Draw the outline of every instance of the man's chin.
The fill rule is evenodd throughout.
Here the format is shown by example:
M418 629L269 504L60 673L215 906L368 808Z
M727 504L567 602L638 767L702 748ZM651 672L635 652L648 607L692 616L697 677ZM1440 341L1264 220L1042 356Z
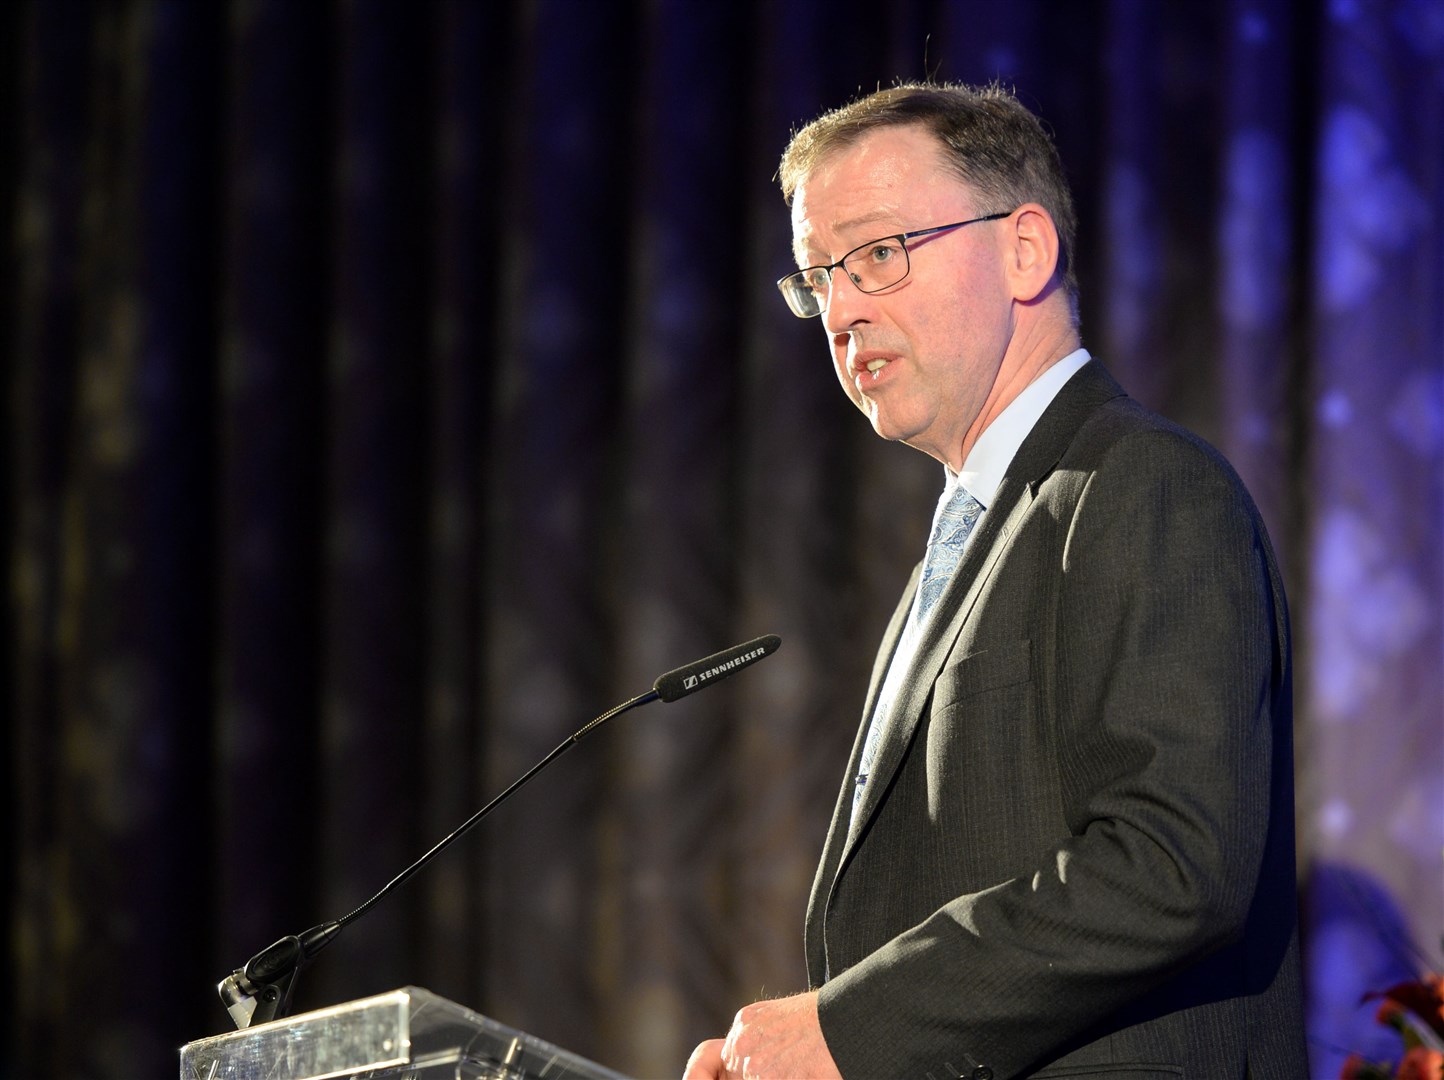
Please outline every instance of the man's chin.
M865 404L864 410L876 434L884 440L896 442L907 442L915 432L905 426L898 423L895 418L890 418L884 411L879 409L874 403L869 402Z

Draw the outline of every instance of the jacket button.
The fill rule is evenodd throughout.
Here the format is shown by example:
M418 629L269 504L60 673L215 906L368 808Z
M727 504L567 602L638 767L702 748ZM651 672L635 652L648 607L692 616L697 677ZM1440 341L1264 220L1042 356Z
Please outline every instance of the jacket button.
M981 1065L974 1068L970 1075L970 1080L993 1080L994 1074L993 1070L989 1067L985 1065Z

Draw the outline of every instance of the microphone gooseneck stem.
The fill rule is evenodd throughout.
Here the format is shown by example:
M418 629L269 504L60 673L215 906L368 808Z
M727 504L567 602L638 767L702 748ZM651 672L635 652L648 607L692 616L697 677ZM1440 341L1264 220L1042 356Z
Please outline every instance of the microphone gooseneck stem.
M332 940L341 929L362 915L392 891L413 876L430 861L477 824L577 742L605 722L633 708L658 699L658 691L651 690L615 707L594 719L566 739L498 795L389 882L383 888L353 911L331 924L324 924L302 935L303 948L308 936L319 935L314 948L304 948L306 958L311 957Z
M777 650L781 639L775 635L767 635L661 675L655 682L652 689L603 713L575 732L499 794L358 907L340 919L317 925L301 934L283 938L251 958L246 965L220 981L217 988L223 1002L240 1029L285 1015L288 1010L295 977L306 964L333 940L345 926L358 919L518 791L568 749L605 722L633 708L658 700L670 703L713 684Z

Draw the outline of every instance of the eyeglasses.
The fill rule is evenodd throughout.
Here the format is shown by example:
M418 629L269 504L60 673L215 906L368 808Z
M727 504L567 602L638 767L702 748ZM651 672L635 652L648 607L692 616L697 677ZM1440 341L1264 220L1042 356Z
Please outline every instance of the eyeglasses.
M863 293L875 293L899 283L908 275L910 268L907 241L920 237L959 228L970 224L1007 218L1013 211L991 214L963 221L872 240L850 251L834 264L813 266L789 274L778 280L777 285L793 314L800 318L816 317L827 309L833 271L840 267L846 272L853 286Z

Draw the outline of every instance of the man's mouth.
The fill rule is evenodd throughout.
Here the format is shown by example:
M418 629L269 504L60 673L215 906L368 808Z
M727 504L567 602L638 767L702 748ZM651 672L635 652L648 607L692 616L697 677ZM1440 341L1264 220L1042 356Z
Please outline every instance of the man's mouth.
M854 381L860 391L871 387L884 377L884 371L895 357L875 354L864 359L860 357L852 366Z

